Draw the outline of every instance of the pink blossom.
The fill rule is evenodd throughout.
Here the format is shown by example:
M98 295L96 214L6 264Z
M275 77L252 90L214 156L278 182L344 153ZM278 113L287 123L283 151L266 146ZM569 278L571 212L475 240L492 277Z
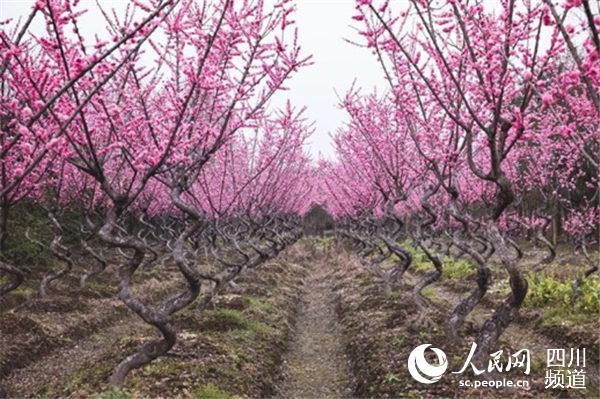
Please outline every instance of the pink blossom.
M581 6L582 2L582 0L566 0L565 3L565 8L567 9Z
M544 13L542 20L544 25L548 26L552 25L553 22L549 14L548 13Z

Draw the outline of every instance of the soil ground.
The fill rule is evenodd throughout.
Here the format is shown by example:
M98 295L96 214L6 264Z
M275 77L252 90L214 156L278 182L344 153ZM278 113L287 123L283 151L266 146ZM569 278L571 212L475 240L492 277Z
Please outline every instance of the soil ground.
M20 398L55 397L84 398L95 396L104 398L153 397L190 397L204 399L272 396L276 385L281 381L280 365L291 336L306 268L306 256L302 244L281 253L279 258L246 273L238 282L244 290L243 295L228 293L220 296L199 316L191 308L175 316L174 325L178 333L178 342L168 356L158 359L142 369L132 371L122 391L110 390L105 382L116 364L145 342L156 338L156 332L133 314L126 311L118 300L109 300L90 295L81 299L78 307L62 306L50 312L45 309L35 310L35 304L40 305L38 298L17 312L0 313L0 326L5 333L0 337L5 344L0 350L0 365L7 364L0 376L0 397ZM155 277L137 287L138 292L146 291L145 300L153 303L177 290L178 285L159 283ZM47 301L62 299L57 286ZM14 354L21 354L17 362L9 363ZM162 279L178 280L165 274ZM8 326L17 321L12 330Z
M353 392L349 364L342 339L343 332L335 313L334 295L327 271L329 266L322 253L315 257L303 289L302 304L296 322L295 337L292 342L290 349L284 361L284 371L285 379L280 388L278 396L282 398L350 398Z
M442 328L448 313L465 295L469 281L442 279L428 289L427 298L432 302L427 327L420 318L410 293L412 286L424 273L411 270L391 295L384 295L378 280L358 263L352 253L328 240L306 238L287 250L276 259L245 274L237 281L245 292L224 294L199 316L190 308L177 315L174 321L179 340L169 355L131 373L123 390L110 391L105 383L115 365L142 344L156 337L155 331L125 309L115 297L110 277L102 279L83 292L77 292L77 278L58 283L48 299L31 298L26 303L15 297L0 315L0 397L58 397L81 398L175 397L209 399L274 397L283 398L365 398L478 397L501 398L523 397L568 398L598 398L598 338L594 323L545 326L539 312L524 309L519 320L508 328L499 343L499 348L512 353L521 348L529 348L533 354L530 377L514 372L508 378L530 380L531 389L459 389L457 377L447 374L438 383L427 386L414 381L407 371L406 362L409 354L417 345L428 343L445 350L452 370L459 367L479 329L505 294L502 287L492 287L484 302L471 314L460 333L465 345L449 345ZM587 391L544 389L545 351L549 348L569 348L578 346L589 347ZM136 292L152 304L177 290L182 282L172 267L164 270L144 270L136 283Z
M529 381L530 389L505 388L501 389L460 387L459 380L474 380L481 379L468 372L459 376L446 373L440 381L431 385L418 384L408 373L406 363L410 352L419 345L427 343L444 350L447 356L450 370L454 371L461 368L483 322L491 316L495 304L506 295L502 290L488 293L487 298L469 316L463 328L459 332L462 342L452 343L446 338L444 327L448 314L467 292L463 286L443 279L427 289L427 298L432 302L426 320L421 319L411 295L412 286L423 274L409 271L391 295L384 295L381 284L375 276L362 267L351 253L339 248L334 251L336 258L333 263L337 268L330 277L334 283L337 296L337 310L346 335L348 352L357 384L354 394L360 397L387 398L455 397L466 398L514 398L518 397L567 398L598 398L598 342L597 323L593 319L583 326L565 325L553 332L542 327L542 321L533 311L523 310L520 318L507 329L499 341L497 349L504 351L502 360L506 364L506 355L524 348L529 349L531 354L531 371L529 375L514 370L494 377ZM578 348L587 347L587 389L546 389L544 380L546 369L546 350L552 348ZM579 341L574 341L575 335L563 334L557 331L571 332L585 329L585 334L579 334Z

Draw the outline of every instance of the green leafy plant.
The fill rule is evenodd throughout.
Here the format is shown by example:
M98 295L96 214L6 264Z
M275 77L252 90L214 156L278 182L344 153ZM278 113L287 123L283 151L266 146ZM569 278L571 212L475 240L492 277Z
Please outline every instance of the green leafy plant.
M579 294L577 297L575 304L576 309L582 312L597 315L600 313L600 278L589 278L583 282L580 288Z
M384 378L384 383L389 384L397 383L401 381L399 377L395 374L390 372L386 374L386 375Z
M468 260L462 259L457 259L449 257L445 257L443 261L443 273L445 277L449 279L456 280L462 279L471 275L476 271L476 266Z
M600 279L596 278L589 278L583 281L573 303L574 292L571 281L563 281L554 274L550 273L529 273L527 276L529 287L528 294L524 303L524 307L533 307L538 308L552 306L557 306L564 310L564 314L571 314L576 313L588 315L597 315L600 311Z
M552 274L543 273L539 274L530 273L526 276L529 284L528 294L525 300L524 306L529 307L543 307L551 305L561 304L568 305L572 294L572 289L570 284L561 281Z
M207 384L199 389L194 396L195 398L200 399L227 399L231 398L231 395L212 384Z
M132 397L128 392L122 389L116 388L112 388L94 397L97 399L131 399Z

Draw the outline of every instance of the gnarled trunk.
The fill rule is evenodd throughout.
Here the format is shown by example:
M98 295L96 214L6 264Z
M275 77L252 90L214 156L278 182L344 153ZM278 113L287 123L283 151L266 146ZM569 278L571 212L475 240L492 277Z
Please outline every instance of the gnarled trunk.
M133 275L144 259L144 251L135 248L134 255L126 264L122 266L120 273L120 281L118 289L118 296L128 308L132 310L147 323L152 325L157 328L163 337L161 340L153 341L142 346L137 352L123 360L119 364L114 370L109 379L109 384L121 387L126 377L131 370L138 368L147 364L158 357L164 355L173 347L176 342L176 334L170 322L169 315L164 312L154 310L149 307L133 296L130 290L130 286Z
M458 331L462 326L466 318L481 301L485 295L489 286L491 273L483 256L475 250L471 248L467 244L456 238L453 243L463 251L468 254L476 261L478 266L476 274L476 286L467 297L462 300L452 311L446 325L448 337L456 342L459 340Z
M0 253L5 252L7 248L8 232L8 228L9 210L10 208L5 199L0 207Z
M55 258L64 263L64 267L62 269L48 273L43 278L39 287L39 295L43 298L47 296L47 291L50 283L59 279L69 274L73 267L73 262L69 250L61 244L62 236L62 229L58 221L54 215L50 213L49 217L54 227L54 238L49 248Z
M96 276L103 272L107 268L107 263L103 256L96 251L84 240L80 240L83 249L98 263L98 268L86 271L81 275L80 280L80 288L83 289L88 279Z
M6 275L11 276L8 282L0 286L0 299L5 295L11 291L19 287L23 282L25 278L25 273L18 268L7 263L0 261L0 270Z
M55 281L69 274L73 266L73 262L68 251L64 251L65 249L60 244L60 237L56 236L50 246L50 248L55 258L64 263L64 267L60 270L48 273L43 277L39 287L39 294L42 298L47 296L48 288L51 282Z
M117 210L111 208L107 213L105 223L99 231L99 236L107 245L134 250L133 255L119 270L120 281L118 287L118 296L127 307L132 310L146 322L157 328L162 335L163 339L144 344L137 352L120 362L113 372L109 380L110 385L122 386L127 374L133 369L138 368L167 353L176 342L176 335L167 314L153 309L142 302L132 294L130 288L134 274L144 260L145 252L143 244L131 236L125 237L118 237L113 233L116 228Z
M583 275L577 278L574 282L572 286L573 291L571 301L571 305L573 305L581 294L581 286L586 279L593 274L598 271L599 268L598 263L593 260L589 255L586 248L585 244L581 244L581 250L589 266L589 268L585 271Z
M488 356L491 350L495 350L495 346L499 338L509 325L515 319L528 291L528 284L526 279L522 275L518 269L518 262L523 254L519 250L516 258L511 257L508 240L502 236L496 224L494 224L489 228L490 239L496 243L497 252L508 275L511 289L510 295L496 309L490 319L485 322L476 341L478 348L476 360L480 362L484 358ZM515 246L514 242L509 244Z
M99 235L101 239L110 245L133 250L133 255L126 264L121 267L119 273L120 280L118 290L118 296L128 308L132 310L147 323L157 328L162 336L162 339L145 344L132 355L120 362L113 372L109 380L110 385L121 386L130 371L143 366L157 358L166 354L176 344L176 333L171 323L171 315L193 302L197 297L200 291L200 278L189 265L185 257L183 246L189 237L199 226L195 224L187 228L179 237L175 245L173 256L178 267L188 282L188 289L169 298L155 308L145 304L133 295L130 288L135 273L144 260L146 249L145 244L132 236L124 237L119 237L113 234L116 227L117 210L111 209L107 214L106 222L100 230Z
M430 285L439 280L442 275L443 269L443 264L438 256L434 255L427 247L423 242L419 242L419 247L422 249L426 256L433 265L435 270L426 274L422 279L417 282L413 288L413 295L418 306L423 310L426 308L428 302L422 294L423 289Z
M25 274L23 271L4 260L0 256L0 270L6 275L10 276L9 281L0 286L0 299L9 292L19 287L25 281ZM8 238L8 216L9 208L5 201L5 199L0 207L0 255L6 251L6 242Z
M458 196L454 192L449 205L449 213L458 221L462 224L462 231L457 231L454 235L449 237L454 245L463 253L467 253L477 264L476 281L476 286L471 293L458 304L451 313L446 325L446 335L455 342L458 342L458 332L470 312L481 302L487 291L490 282L491 272L487 265L486 255L490 253L489 246L491 243L484 245L483 253L478 252L476 249L461 239L460 235L465 233L468 237L472 236L469 230L469 223L461 214L458 209L457 204ZM479 237L480 241L483 238Z

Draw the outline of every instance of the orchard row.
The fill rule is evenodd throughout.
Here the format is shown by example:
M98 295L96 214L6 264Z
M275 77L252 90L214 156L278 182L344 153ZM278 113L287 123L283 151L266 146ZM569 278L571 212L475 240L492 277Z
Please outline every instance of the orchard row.
M54 234L45 240L28 231L21 237L49 250L63 269L47 271L39 286L40 295L47 295L49 284L72 271L74 250L86 253L99 267L84 274L83 284L116 257L119 267L118 295L128 308L160 331L163 339L146 344L116 367L110 381L120 386L129 372L167 353L177 340L170 316L190 306L204 307L223 289L236 289L234 279L245 270L264 263L301 237L299 218L318 202L335 218L338 237L351 241L362 263L382 280L384 290L391 291L411 265L412 251L404 245L408 239L426 255L434 270L415 286L415 301L424 312L428 305L420 292L440 278L444 266L441 254L454 248L469 256L478 267L472 291L448 317L449 336L454 337L467 316L483 300L490 283L490 257L499 258L509 278L511 293L483 326L478 339L480 354L489 352L516 315L529 290L520 265L522 238L532 239L547 250L536 271L555 258L558 233L575 242L592 267L574 283L575 291L597 268L587 251L597 238L600 87L600 16L590 1L504 0L494 8L452 0L395 2L358 0L353 23L358 26L357 47L366 47L378 61L388 87L384 93L364 93L354 86L340 101L350 120L334 136L337 160L314 163L302 148L313 128L291 103L277 110L271 101L294 75L313 61L302 51L293 19L295 4L288 0L277 2L230 0L131 0L122 16L98 5L104 27L89 38L83 31L84 8L74 0L38 0L20 21L2 21L0 79L2 87L0 114L0 296L7 296L28 278L28 270L11 259L11 214L22 203L32 204L45 213ZM188 285L156 305L143 302L130 288L139 267L158 267L174 264ZM80 233L75 245L64 238ZM75 225L66 214L78 213Z
M453 249L470 258L477 268L470 293L447 316L447 336L458 343L458 332L469 314L481 303L491 284L493 256L500 261L508 278L510 293L483 325L477 338L479 359L494 351L500 336L515 319L529 289L524 272L538 273L556 257L557 233L562 232L582 254L588 269L572 282L575 298L583 280L593 275L599 265L590 252L598 245L599 201L598 172L600 128L600 70L599 9L586 0L503 1L494 6L456 1L411 1L404 4L386 1L358 0L356 19L365 46L373 52L390 87L385 94L350 91L341 102L351 121L334 136L339 162L322 163L319 172L325 184L323 195L328 208L339 221L340 235L352 243L362 263L379 277L386 291L391 291L411 265L414 249L401 245L408 240L425 255L432 268L413 288L414 299L420 310L420 322L427 321L428 300L422 295L423 289L441 279L445 256ZM529 240L545 249L546 255L525 254L521 244ZM538 261L529 271L519 267L525 255L537 257Z

